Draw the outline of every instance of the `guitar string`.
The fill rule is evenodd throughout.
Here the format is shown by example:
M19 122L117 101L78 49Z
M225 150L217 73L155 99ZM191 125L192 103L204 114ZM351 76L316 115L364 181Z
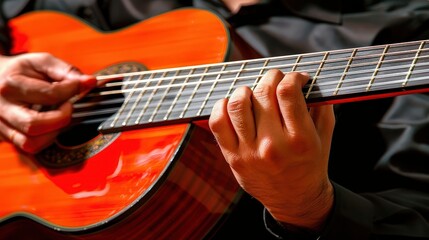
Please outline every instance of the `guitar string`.
M223 65L244 64L248 63L248 61L238 61L232 62L195 66L180 68L164 69L131 73L118 74L98 77L102 81L121 78L138 76L144 74L149 74L160 73L179 70L191 70L196 68L200 69L223 66ZM259 67L243 69L242 72L249 72L267 69L301 67L316 65L320 64L320 61L312 61L303 63L283 64L263 67ZM179 79L189 77L203 77L237 73L239 70L227 70L229 71L224 71L201 73L200 74L184 75L176 77L155 78L149 79L153 82L163 80ZM331 64L337 62L346 62L352 59L353 61L370 59L371 58L379 58L382 54L371 54L373 55L359 56L346 58L332 59L325 60L325 65ZM418 50L394 52L384 54L387 58L394 55L407 55L411 53L424 52L429 51L429 49L421 49L423 50ZM144 79L142 80L131 80L119 83L107 83L105 87L115 87L133 84L137 81L141 83L148 80ZM386 64L410 60L413 60L417 57L412 57L395 59L391 60L383 60L382 64ZM358 64L353 64L353 67L363 67L372 66L376 63L378 63L378 59L377 62L366 62ZM323 71L341 70L345 67L343 66L336 66L332 67L324 67ZM256 59L252 62L258 61L262 63L264 59ZM419 59L423 59L428 58L428 56L420 56ZM307 69L308 72L315 71L315 69ZM274 62L272 58L266 59ZM332 56L336 53L331 53L330 56ZM284 59L277 58L277 60L284 60ZM348 72L348 74L353 74L353 72Z
M361 88L365 88L367 86L368 78L366 77L359 77L361 78L348 79L347 83L358 82L365 79L364 84L343 87L340 89L344 92L348 90ZM401 80L392 81L385 83L374 83L373 86L376 87L380 87L398 84L400 85L403 81L403 79L399 79ZM312 95L318 94L329 93L333 93L336 89L336 87L333 87L326 90L311 91ZM383 74L378 76L378 78L383 78L403 76L405 74L392 73L394 74ZM334 85L338 82L335 80L329 82L319 83L319 86L324 85ZM421 78L413 78L413 83L427 80L426 76ZM422 73L426 73L429 71L423 70L414 70L413 73L414 75ZM224 88L217 88L217 92L225 90L230 87L226 87ZM110 103L118 103L122 102L122 100L117 100ZM151 101L157 102L158 98L154 97ZM184 102L179 100L176 104L180 104ZM198 98L193 99L198 103ZM260 77L263 75L258 75L254 77ZM189 110L194 110L194 108L189 108ZM188 96L186 93L182 96ZM307 85L302 89L306 89ZM117 112L117 108L111 108L116 110ZM210 83L208 81L203 83ZM78 106L80 104L75 104ZM112 100L107 100L110 101Z
M173 70L198 68L211 67L217 67L221 66L225 64L244 63L252 63L260 61L261 62L269 60L273 61L280 60L284 60L288 58L291 60L304 57L321 56L326 52L316 52L314 53L300 54L284 56L270 57L264 58L235 61L210 64L206 64L194 66L181 67L168 69L162 69L145 71L126 73L115 74L99 76L97 78L102 81L107 80L121 79L126 77L130 77L145 73L161 73L168 70L175 71ZM424 41L418 41L402 43L398 43L389 45L383 45L364 47L349 49L343 49L330 51L330 55L345 53L349 53L356 50L360 53L366 51L370 52L376 50L383 50L387 46L391 46L390 49L397 47L415 47L425 45L429 39ZM420 49L420 48L416 50L411 50L394 52L390 52L385 55L387 56L397 54L407 53L411 53L419 51L424 51L428 49ZM376 54L374 55L370 55L356 56L352 59L365 59L369 57L380 57L382 54ZM337 59L333 59L327 60L333 62L339 60L346 60L351 59L349 58ZM315 61L309 63L316 64L321 62L319 61ZM293 66L294 64L290 64Z
M346 87L342 87L341 90L346 91L350 89L359 88L365 85L366 86L368 82L368 77L359 77L355 78L347 79L347 83L353 83L357 82L358 83L361 81L365 83L364 85L357 85ZM381 79L391 78L405 75L407 73L391 73L389 74L383 74L377 76ZM331 81L327 81L318 83L319 87L332 85L336 85L338 81L336 79ZM312 91L312 95L322 94L329 92L333 92L337 89L336 88L331 88L327 90L322 90ZM379 86L386 86L398 83L394 81L390 81L388 82L379 83L377 82L372 85ZM211 81L209 80L202 82L208 85L215 82L222 82L222 80L215 80ZM413 73L414 75L428 72L425 70L414 70ZM245 78L253 79L264 76L261 74L257 74L259 75L253 75ZM194 85L197 83L187 83L185 84L178 84L174 87L182 87L186 85ZM150 90L157 89L160 87L144 87L143 90ZM397 69L402 67L395 66L395 68L384 69L386 70ZM230 88L230 86L225 88L217 88L217 90L226 90L226 88ZM127 90L116 90L122 94ZM333 74L329 77L337 77L338 75ZM308 88L308 84L302 88L304 89ZM135 92L137 89L132 89L131 93ZM359 74L365 73L365 71L361 71ZM228 79L223 81L230 82L226 80L232 80ZM429 63L427 63L423 65L429 65ZM92 98L97 94L93 94ZM110 99L105 101L111 101ZM114 103L119 103L117 102L111 102ZM408 68L410 66L405 66ZM168 85L171 87L173 85ZM117 101L122 101L121 99ZM84 102L80 104L85 104ZM366 71L368 73L370 71Z
M151 90L163 88L179 87L189 85L195 85L195 82L189 82L181 84L180 83L153 87L148 86L147 82L157 82L167 80L176 80L182 76L176 77L153 78L146 80L136 80L140 83L146 83L146 87L116 90L108 90L97 93L91 93L87 96L92 97L98 95L112 95L144 90ZM224 78L217 80L207 80L203 83L225 82L249 79L259 78L264 74L253 75L229 78ZM343 72L339 73L319 75L317 84L320 86L333 84L338 82L335 80L328 82L324 82L323 79L337 78L342 76ZM358 71L354 70L346 72L347 76L356 75L361 75L367 73L372 73L373 69L367 69ZM407 64L408 65L397 65L383 68L382 71L395 70L403 68L409 69L411 65ZM262 69L266 70L276 68L282 68L289 65L277 65L275 66L271 66L259 68L254 68L254 70L247 70L247 72L258 71ZM413 58L403 58L387 61L383 61L384 64L389 63L415 59ZM348 83L361 80L367 84L367 78L363 77L359 78L348 79ZM215 76L229 74L233 71L225 71L221 72L217 72L210 74ZM328 67L322 70L329 71L333 70L344 69L344 67ZM136 81L127 81L127 83L119 83L120 86L128 85L132 83L136 86ZM371 65L376 62L374 62L363 65L354 65L351 67L359 67ZM429 56L419 56L419 60L425 59L429 58ZM378 75L376 79L383 80L384 75ZM417 66L424 66L429 64L429 63L421 63ZM103 88L112 88L118 85L106 86ZM209 74L202 74L197 76L205 77L209 75ZM316 69L308 69L307 72L311 73ZM183 75L188 78L191 76L194 77L194 75ZM399 76L404 73L398 73ZM308 82L304 88L309 85ZM388 75L386 76L390 77L392 76Z
M367 79L366 77L362 77L360 78L348 79L346 83L360 82L358 81L363 80L366 85L367 83ZM324 85L329 85L335 83L336 85L338 81L324 82L320 80L320 84L318 81L318 86L320 87ZM401 76L401 74L391 74L387 75L379 75L377 78L381 80L387 76L388 77ZM346 92L351 89L355 89L360 87L358 84L357 86L351 87L343 87L341 88L342 92ZM361 74L369 71L362 71L358 72L350 71L348 74L349 76L355 74ZM406 65L403 65L399 66L394 66L395 69L398 69L404 67L408 68L410 66ZM387 86L392 84L392 82L388 83L376 84L380 87L381 86ZM311 92L311 95L322 93L325 90L320 90L322 91L315 91ZM320 77L323 81L323 78L332 77L336 77L339 75L334 74L329 76ZM328 89L327 92L338 92L338 89ZM259 75L254 75L256 76L246 77L249 78L255 78L262 77ZM125 93L124 92L124 90L121 90L115 93L121 94ZM210 81L205 81L204 84L209 84L212 82ZM418 71L414 70L413 71L414 75L418 73ZM138 91L141 89L133 89L130 91ZM221 81L226 81L231 79L224 79ZM199 100L197 99L192 99L194 102ZM187 85L193 84L195 83L187 83ZM303 88L303 89L307 88L308 84ZM243 80L243 77L239 78ZM408 79L404 79L407 81L408 83ZM151 99L152 102L155 99ZM193 110L191 107L189 110ZM387 70L389 69L385 69L383 70ZM173 86L169 86L170 88ZM178 103L180 104L180 100ZM406 77L409 77L409 73L408 76ZM414 82L416 82L415 79ZM219 91L219 89L216 90ZM403 81L402 84L404 83ZM144 89L147 90L149 89Z
M414 52L418 52L416 51L405 51L406 55L407 54ZM349 75L354 74L356 74L351 71L347 73ZM402 51L401 53L397 52L392 53L397 55L399 54L402 54ZM386 76L380 75L379 74L378 78L382 78ZM405 59L401 59L401 61L407 60L410 58L403 58ZM425 49L420 49L420 52L423 51L427 50ZM254 76L252 77L261 77L258 75ZM394 66L396 70L398 67L398 66ZM330 77L336 76L334 75L336 74L329 76ZM399 67L401 68L405 66L403 65ZM340 61L341 60L335 59L336 61ZM120 93L122 94L123 93L123 89ZM310 64L308 62L304 64L308 64L306 65ZM409 67L407 64L405 67ZM396 74L397 77L400 74ZM132 91L135 91L135 89L132 89ZM426 58L424 57L418 57L421 58ZM390 85L388 84L383 84L386 85ZM369 56L365 56L366 58ZM313 70L309 70L309 72L311 71ZM332 88L331 90L328 91L332 91ZM395 76L395 74L392 75ZM327 76L324 77L327 78ZM274 66L277 67L279 66ZM215 73L210 73L213 74ZM168 86L171 87L173 86ZM247 62L246 60L245 62ZM386 70L385 68L384 70ZM163 71L165 71L164 69ZM321 76L320 78L322 78ZM414 58L415 60L415 57Z
M76 109L77 110L73 115L74 118L80 118L85 117L98 116L101 114L113 114L118 111L119 107L114 107L101 110L93 111L79 111L79 109L83 109L90 104L86 103L79 104L79 103L75 105L78 106ZM404 79L392 81L386 84L384 83L374 83L373 87L392 85L400 86ZM365 89L367 85L367 80L364 84L356 85L349 87L342 87L348 89L359 89L357 88ZM117 99L113 100L108 100L110 104L119 104L124 101L121 99ZM333 87L327 90L317 91L312 91L313 94L317 92L321 93L326 92L332 92L337 88ZM426 81L428 77L422 77L418 78L414 78L413 81L414 82ZM195 103L203 102L204 98L195 98L194 104ZM158 96L151 99L151 101L156 102L162 98ZM183 99L183 101L180 100L175 103L178 105L185 103L187 100ZM429 71L423 70L419 70L414 73L429 73ZM227 87L219 88L219 90L215 92L224 92L220 90L225 90L230 89ZM192 107L187 109L192 111L200 109L199 107ZM167 114L167 111L159 111L158 114ZM138 108L133 109L138 112L142 109L137 107ZM393 77L398 76L398 74L389 74ZM123 120L123 118L119 118L118 120ZM184 96L188 96L188 94L184 94ZM212 96L217 96L216 93ZM178 112L175 109L174 112ZM181 112L182 110L178 111Z

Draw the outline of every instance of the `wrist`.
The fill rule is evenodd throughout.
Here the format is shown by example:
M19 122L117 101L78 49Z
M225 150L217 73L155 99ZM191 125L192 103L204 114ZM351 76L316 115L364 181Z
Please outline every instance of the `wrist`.
M334 192L333 187L329 180L328 181L320 183L318 187L313 188L315 191L308 191L298 196L294 195L293 200L287 202L280 207L271 207L267 206L267 209L276 221L280 223L287 229L299 229L303 231L316 232L320 231L323 227L332 209L334 201Z

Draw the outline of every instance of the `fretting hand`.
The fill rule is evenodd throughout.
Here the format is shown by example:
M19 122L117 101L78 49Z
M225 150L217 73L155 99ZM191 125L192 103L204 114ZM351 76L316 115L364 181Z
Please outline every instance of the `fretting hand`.
M30 53L12 57L0 56L0 137L4 140L9 141L24 151L30 153L35 153L52 143L61 128L67 125L71 119L72 109L72 104L68 100L77 94L82 93L90 89L96 85L96 81L94 77L80 73L76 68L47 53ZM33 107L41 105L46 106L58 106L48 111L39 111Z
M256 88L253 92L247 87L238 88L229 99L220 100L215 105L209 121L210 126L226 160L229 164L237 180L244 190L261 202L276 220L285 224L316 231L321 228L333 205L333 189L327 173L329 153L335 120L332 106L330 105L308 109L302 92L302 88L309 78L307 74L295 73L289 73L285 75L277 70L271 70L265 74Z

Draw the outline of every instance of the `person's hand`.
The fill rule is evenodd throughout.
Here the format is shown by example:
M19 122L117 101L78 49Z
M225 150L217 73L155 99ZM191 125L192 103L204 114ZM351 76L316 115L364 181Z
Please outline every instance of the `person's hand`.
M263 77L253 92L247 86L236 89L229 99L222 99L215 104L209 120L209 125L221 149L223 154L238 182L244 190L261 202L276 220L285 224L317 231L321 228L333 205L333 188L327 173L329 153L335 120L332 105L321 106L308 109L301 89L309 79L309 75L294 72L285 75L277 70L270 70Z
M72 111L72 103L68 101L73 97L90 89L96 85L96 81L95 77L80 73L76 68L65 62L47 53L30 53L12 57L0 56L0 139L9 141L25 152L31 153L35 153L52 143L61 128L65 126L70 122ZM50 111L41 111L34 106L57 106Z

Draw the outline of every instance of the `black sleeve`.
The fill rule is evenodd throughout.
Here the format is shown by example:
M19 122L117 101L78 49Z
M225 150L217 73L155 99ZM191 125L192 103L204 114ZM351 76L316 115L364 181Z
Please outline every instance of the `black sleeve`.
M2 9L3 3L3 2L4 1L0 0L0 54L3 55L7 52L7 49L9 49L10 40L6 26L7 26L6 19L6 18L3 13L3 7Z
M414 190L404 189L394 189L376 193L357 194L333 182L335 193L335 200L334 207L326 226L318 238L313 239L345 240L387 239L391 240L398 239L429 239L429 194L425 192L419 192ZM264 220L268 231L276 235L280 239L289 239L282 237L290 234L270 217L265 217Z

